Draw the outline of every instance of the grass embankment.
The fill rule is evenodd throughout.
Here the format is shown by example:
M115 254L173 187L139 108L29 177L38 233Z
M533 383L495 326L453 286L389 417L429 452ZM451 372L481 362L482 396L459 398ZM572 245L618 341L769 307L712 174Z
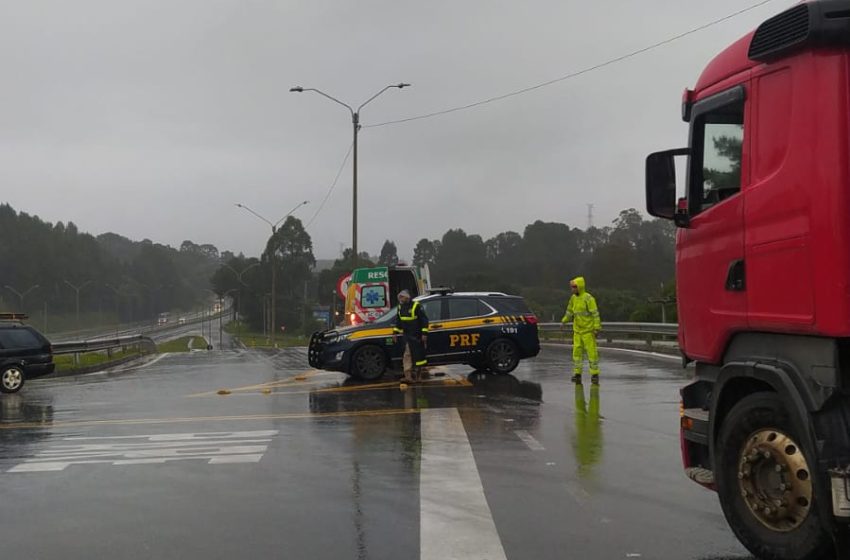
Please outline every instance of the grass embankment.
M111 356L104 352L92 352L84 353L79 355L79 364L74 364L74 355L70 354L53 355L54 361L57 372L66 372L101 365L107 366L111 363L128 358L141 356L142 354L138 349L132 348L125 351L116 351L112 352Z
M186 336L163 343L157 345L157 350L159 353L174 352L189 352L189 343L191 340L193 349L206 350L207 342L203 337L195 336Z
M223 327L226 332L249 348L272 348L271 339L261 332L249 331L244 323L232 322ZM278 334L275 338L275 343L279 348L292 347L302 347L309 345L309 337L301 335L283 334Z

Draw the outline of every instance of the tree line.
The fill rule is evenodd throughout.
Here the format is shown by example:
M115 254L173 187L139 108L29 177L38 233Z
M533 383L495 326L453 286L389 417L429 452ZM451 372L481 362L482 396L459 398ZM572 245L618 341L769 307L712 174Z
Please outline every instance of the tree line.
M675 227L668 221L644 218L635 208L621 211L611 226L581 230L562 223L537 221L526 226L522 234L511 231L501 233L487 240L459 229L448 230L440 239L421 239L414 250L413 265L429 264L434 281L461 290L495 290L524 296L534 311L544 320L559 320L570 294L568 281L575 276L585 276L589 290L597 297L605 321L660 321L662 314L660 299L673 303L675 293L674 274L674 257ZM667 320L675 321L675 305L667 304Z
M52 224L23 212L17 212L7 203L0 206L0 311L27 312L36 324L42 324L47 315L47 325L41 325L51 331L72 326L67 317L76 315L78 301L80 313L87 316L95 313L111 322L147 321L161 312L186 310L215 296L206 290L210 287L210 277L219 265L222 256L215 246L184 241L178 249L146 240L136 242L111 232L96 236L79 231L73 222Z
M0 208L0 310L27 312L38 320L46 309L49 316L74 316L78 294L80 312L106 314L121 322L147 320L164 311L187 310L216 296L233 298L245 319L256 329L269 328L272 267L275 271L276 316L289 332L308 332L320 326L312 317L315 306L343 305L334 295L337 280L355 266L352 251L347 248L331 267L317 272L312 240L299 219L291 215L268 242L259 258L219 251L214 245L184 241L178 249L147 240L133 241L112 232L96 236L81 232L72 222L52 224L3 204ZM622 211L610 226L582 230L563 223L537 221L526 226L522 232L506 231L487 239L460 229L451 229L436 239L422 238L415 247L412 264L429 267L433 284L471 291L500 291L524 296L534 311L544 320L559 319L569 295L569 279L582 274L598 300L605 320L661 321L661 301L666 301L667 320L674 321L674 227L666 221L645 218L634 208ZM394 265L400 262L395 242L386 240L375 259L365 252L358 256L357 266Z

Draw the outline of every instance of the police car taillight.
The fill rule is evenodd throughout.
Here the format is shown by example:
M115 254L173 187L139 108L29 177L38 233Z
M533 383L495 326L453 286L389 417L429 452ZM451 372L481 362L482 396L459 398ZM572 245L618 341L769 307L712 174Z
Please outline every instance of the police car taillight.
M533 314L525 314L524 317L527 323L530 324L538 324L538 318Z

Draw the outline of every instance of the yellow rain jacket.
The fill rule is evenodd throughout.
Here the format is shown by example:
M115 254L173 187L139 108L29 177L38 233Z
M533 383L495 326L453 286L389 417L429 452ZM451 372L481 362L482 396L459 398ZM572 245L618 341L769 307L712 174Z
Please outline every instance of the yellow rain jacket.
M572 321L574 333L579 334L593 333L601 330L601 320L595 298L585 290L585 279L582 277L577 277L570 281L578 286L578 294L573 294L570 298L564 315L561 322L566 324Z

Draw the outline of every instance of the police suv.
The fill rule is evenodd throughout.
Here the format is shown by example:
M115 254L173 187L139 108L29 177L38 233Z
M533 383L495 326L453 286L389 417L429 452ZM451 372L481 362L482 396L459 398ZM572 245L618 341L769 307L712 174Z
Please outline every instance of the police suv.
M430 323L427 341L427 356L429 365L452 364L468 364L477 369L485 369L501 374L512 372L521 360L539 354L537 319L522 298L501 293L456 293L449 290L435 290L433 294L414 298L424 309ZM397 307L371 323L314 333L309 344L308 358L310 366L319 369L338 371L366 380L373 380L381 377L388 368L400 369L403 355L403 344L393 342L393 327L397 312Z

